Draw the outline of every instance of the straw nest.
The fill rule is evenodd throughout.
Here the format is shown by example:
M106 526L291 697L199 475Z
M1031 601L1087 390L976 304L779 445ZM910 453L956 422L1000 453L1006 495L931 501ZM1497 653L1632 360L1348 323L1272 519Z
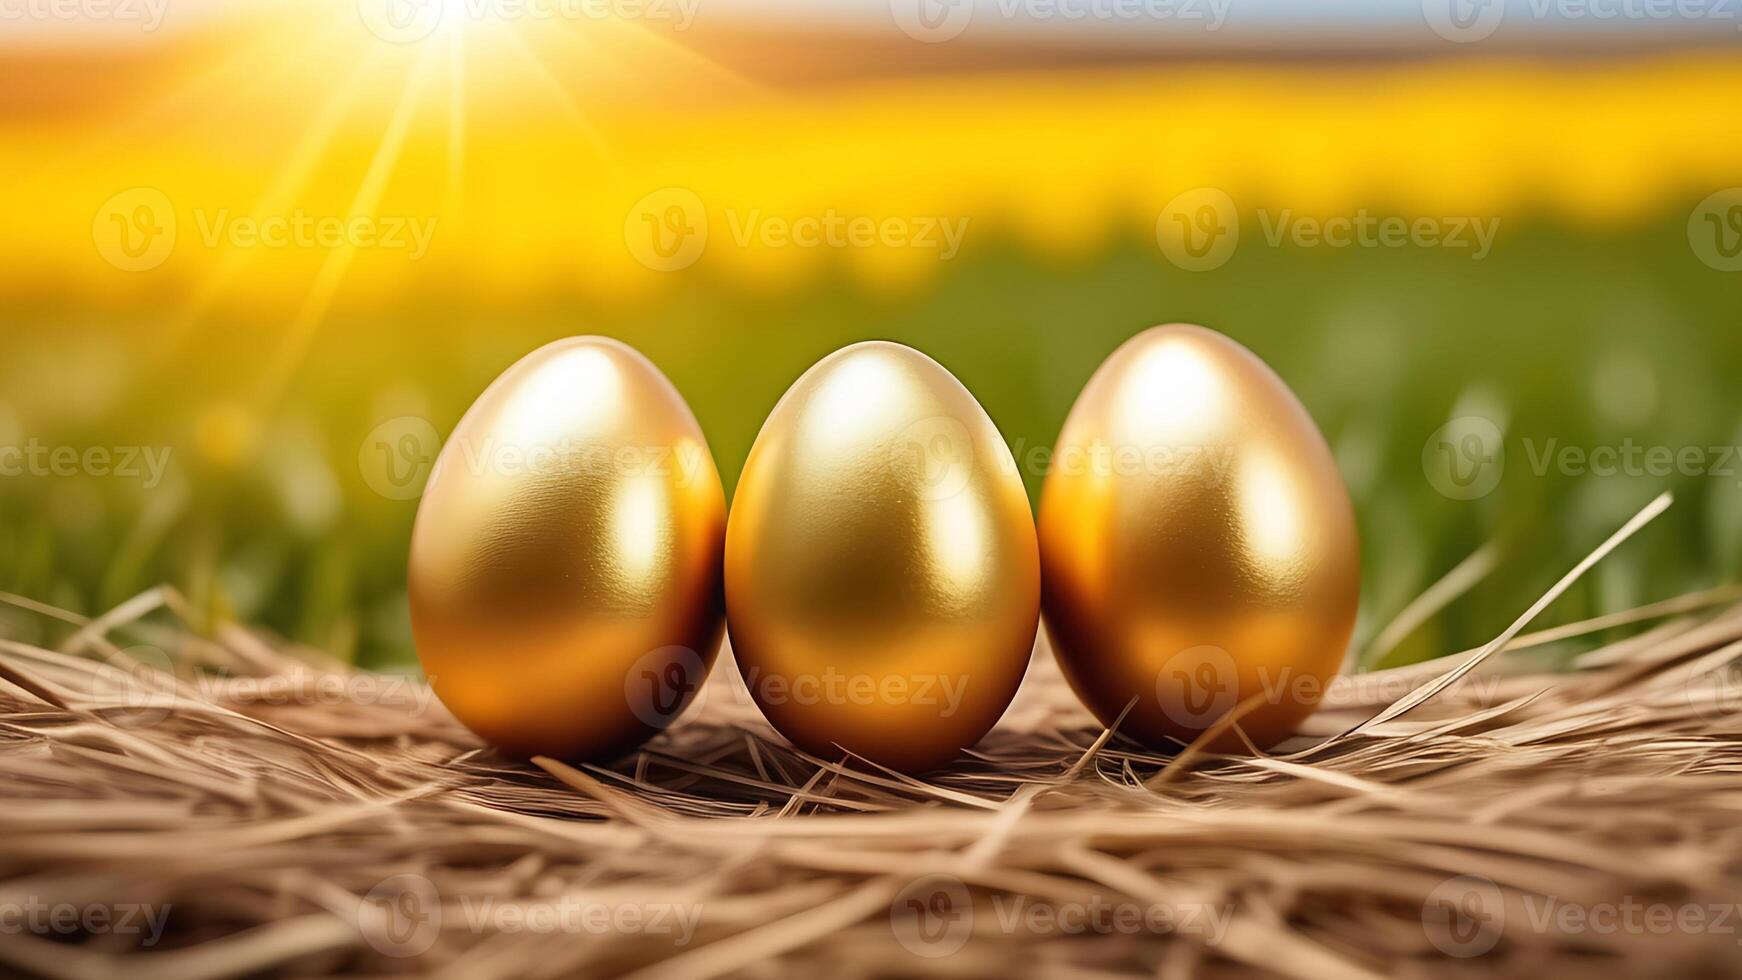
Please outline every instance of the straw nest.
M198 636L177 624L178 596L156 589L93 622L13 596L7 602L74 625L58 650L0 640L0 970L66 977L194 978L254 974L442 972L457 977L803 975L1282 975L1304 977L1467 972L1533 974L1565 965L1633 975L1733 974L1742 969L1734 904L1742 892L1742 717L1729 666L1742 651L1742 591L1716 590L1543 632L1521 632L1531 616L1650 513L1611 540L1492 645L1427 664L1340 678L1300 736L1269 754L1151 753L1104 731L1077 705L1042 643L1018 701L995 732L951 770L919 780L803 755L765 727L724 657L698 709L635 756L609 768L508 760L477 744L414 679L368 676L233 625ZM1545 655L1583 637L1586 652L1548 671ZM1425 615L1456 592L1455 582L1410 615Z

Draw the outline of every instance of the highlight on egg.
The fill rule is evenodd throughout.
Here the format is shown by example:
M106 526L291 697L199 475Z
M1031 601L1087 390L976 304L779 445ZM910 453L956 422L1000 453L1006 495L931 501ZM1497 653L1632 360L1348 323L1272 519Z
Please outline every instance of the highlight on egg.
M1262 360L1232 339L1202 327L1177 324L1148 329L1114 351L1089 380L1067 417L1045 479L1038 523L1043 569L1043 608L1048 636L1070 684L1100 721L1155 748L1190 741L1230 715L1239 732L1225 726L1212 747L1234 751L1244 745L1240 733L1262 748L1284 739L1314 710L1342 661L1355 623L1359 594L1359 547L1352 505L1326 442L1295 395Z
M730 509L725 556L728 631L742 679L769 722L798 747L827 760L846 754L897 770L918 772L944 765L987 733L1011 701L1030 660L1039 616L1039 554L1032 514L1008 446L978 402L942 365L916 350L889 342L866 342L841 349L815 364L792 385L767 418L748 457Z
M512 753L603 760L628 750L674 721L699 689L717 653L723 626L722 559L725 523L724 490L702 431L680 394L651 361L625 344L599 336L551 342L508 368L471 406L442 449L425 488L412 536L408 588L417 653L435 692L459 720L488 741Z

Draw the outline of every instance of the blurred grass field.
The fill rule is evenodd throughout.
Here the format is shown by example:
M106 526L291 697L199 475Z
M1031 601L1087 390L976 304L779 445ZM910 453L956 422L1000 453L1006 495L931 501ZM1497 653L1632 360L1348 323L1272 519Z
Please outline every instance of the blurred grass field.
M761 421L788 384L823 354L862 338L901 340L938 358L978 396L1023 463L1051 442L1082 383L1118 342L1156 322L1192 321L1229 333L1266 359L1301 397L1332 444L1356 502L1366 562L1358 648L1433 582L1490 540L1502 543L1495 571L1388 654L1387 663L1420 659L1485 642L1590 548L1664 488L1679 491L1671 513L1582 582L1547 618L1567 621L1734 579L1742 567L1741 423L1742 289L1726 244L1742 239L1742 132L1731 124L1742 62L1727 45L1586 58L1465 57L1170 60L1064 67L1006 57L982 71L781 77L777 59L744 56L730 69L637 24L480 24L412 46L370 37L349 0L309 0L99 51L10 49L0 59L0 158L12 235L0 235L0 589L92 616L160 582L180 588L200 616L239 618L368 666L413 662L403 584L418 472L479 391L509 364L550 339L593 332L625 339L658 362L692 404L730 491ZM799 248L736 231L745 218L835 215L963 222L961 254L897 245ZM1498 229L1485 254L1417 241L1341 248L1268 233L1279 215L1310 222L1361 214L1445 224L1462 216ZM427 254L349 243L267 247L237 237L238 219L420 220L435 231ZM1188 272L1160 239L1173 203L1209 187L1237 210L1238 245L1222 265ZM699 262L673 272L636 245L650 201L691 194L712 228ZM6 455L139 450L166 465L134 476ZM1604 476L1555 452L1657 451L1694 462ZM52 641L53 625L0 604L5 635ZM1500 456L1441 430L1474 417L1501 432ZM1499 484L1468 498L1446 466L1484 466ZM777 35L712 49L797 50L806 40ZM135 235L171 228L161 254L134 253ZM1022 467L1032 497L1044 470Z
M1356 501L1366 564L1358 647L1423 589L1489 539L1505 542L1500 568L1396 649L1387 662L1414 660L1484 642L1605 535L1662 488L1678 490L1678 506L1551 610L1549 621L1566 621L1734 579L1742 562L1742 462L1710 456L1712 473L1594 475L1541 464L1549 445L1725 448L1741 444L1742 296L1733 277L1691 260L1684 209L1642 227L1602 235L1541 221L1505 228L1486 259L1444 249L1244 247L1213 273L1182 272L1136 235L1097 258L1061 264L1006 243L963 258L930 286L898 296L864 288L846 269L825 270L803 288L779 297L717 281L638 304L551 304L511 310L408 302L391 317L334 318L274 413L257 418L236 402L234 372L269 355L274 337L243 325L204 331L199 355L154 363L146 354L164 321L22 310L0 340L0 445L161 446L171 451L163 482L148 491L140 478L34 475L4 477L0 505L0 588L93 615L156 583L174 583L205 613L238 617L373 666L413 659L404 604L404 561L416 499L388 499L370 488L371 456L429 450L367 444L380 424L410 415L445 433L494 375L538 344L575 333L605 333L637 345L667 372L697 413L730 490L762 418L788 384L815 359L845 343L878 336L911 344L939 358L979 397L1017 453L1050 443L1081 384L1118 342L1153 322L1196 321L1227 332L1263 356L1293 386L1329 438ZM1424 467L1423 447L1451 417L1492 418L1505 432L1504 476L1494 492L1467 502L1442 495ZM7 612L12 636L45 629L40 619ZM1043 472L1024 467L1032 497Z

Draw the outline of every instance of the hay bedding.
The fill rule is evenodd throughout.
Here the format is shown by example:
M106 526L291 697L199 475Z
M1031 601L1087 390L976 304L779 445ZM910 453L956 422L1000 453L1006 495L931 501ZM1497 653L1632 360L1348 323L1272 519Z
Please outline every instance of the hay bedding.
M1535 634L1510 631L1488 649L1413 667L1341 678L1301 736L1268 755L1154 754L1103 732L1075 702L1043 643L1017 702L999 728L954 769L921 781L805 756L767 729L723 657L698 712L612 768L508 760L480 746L413 682L387 686L234 625L200 637L177 625L178 597L157 589L92 622L12 596L7 603L78 626L57 651L0 638L0 970L53 976L130 978L436 971L457 977L801 975L1421 975L1458 971L1546 976L1567 966L1633 976L1742 974L1742 926L1732 909L1742 891L1742 723L1728 666L1742 651L1742 593L1732 587ZM1539 661L1567 641L1635 623L1639 629L1550 672ZM113 920L19 928L20 909L107 910ZM174 663L154 665L138 642L169 651Z

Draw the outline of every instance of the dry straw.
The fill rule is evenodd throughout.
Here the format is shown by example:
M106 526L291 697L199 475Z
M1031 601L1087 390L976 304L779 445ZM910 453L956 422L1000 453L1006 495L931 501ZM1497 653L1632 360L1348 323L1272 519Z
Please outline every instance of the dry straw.
M1490 646L1428 664L1339 678L1301 735L1272 754L1151 753L1099 729L1073 699L1043 643L1016 706L968 759L923 781L803 755L767 729L729 668L716 671L698 712L613 768L506 760L481 747L412 681L384 682L232 625L203 637L177 625L178 596L156 589L95 622L11 596L7 602L79 627L59 650L0 640L0 970L65 977L196 978L252 974L437 972L456 977L804 975L1273 975L1329 977L1456 972L1550 976L1567 967L1630 975L1734 974L1741 970L1742 754L1730 664L1742 651L1742 592L1730 587L1538 633L1522 633L1533 611ZM1541 669L1542 654L1578 639L1622 634L1559 670ZM1661 500L1592 556L1593 562L1668 502Z

